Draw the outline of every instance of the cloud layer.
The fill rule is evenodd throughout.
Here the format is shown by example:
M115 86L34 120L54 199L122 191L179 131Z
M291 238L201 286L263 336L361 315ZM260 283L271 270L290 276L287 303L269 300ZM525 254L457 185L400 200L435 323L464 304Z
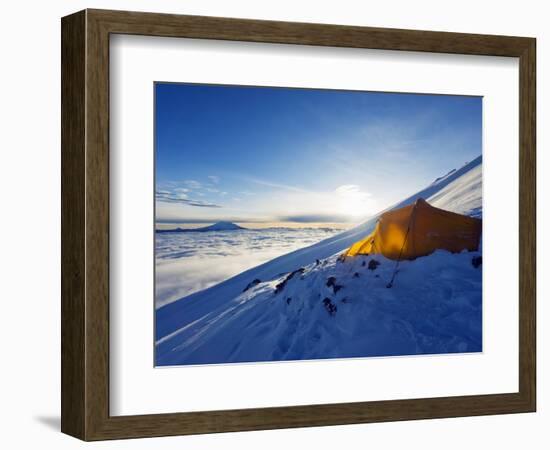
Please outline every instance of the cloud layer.
M329 237L341 230L305 228L298 229L275 228L258 231L254 230L212 233L156 233L156 296L155 303L157 308L178 299L207 288L246 270L279 256Z

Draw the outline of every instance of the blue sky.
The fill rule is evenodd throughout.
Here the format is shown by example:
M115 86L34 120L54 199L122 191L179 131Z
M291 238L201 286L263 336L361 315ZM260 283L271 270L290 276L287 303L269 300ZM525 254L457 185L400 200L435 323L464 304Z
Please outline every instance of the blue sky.
M247 222L294 222L307 224L314 222L358 222L424 187L438 177L481 155L482 137L482 99L478 97L405 94L324 90L157 83L155 87L156 105L156 160L157 222L182 223L208 223L220 220Z

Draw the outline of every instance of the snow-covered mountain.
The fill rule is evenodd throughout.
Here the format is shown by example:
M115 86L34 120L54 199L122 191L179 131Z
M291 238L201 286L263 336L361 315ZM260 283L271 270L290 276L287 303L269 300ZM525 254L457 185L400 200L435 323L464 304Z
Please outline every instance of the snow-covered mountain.
M208 226L193 230L196 231L200 231L204 232L211 231L226 231L239 230L246 229L240 226L239 226L234 223L226 221L220 221Z
M164 230L158 230L156 231L162 233L171 232L199 232L222 231L226 231L243 230L247 229L231 222L225 221L220 221L211 225L204 227L188 229L184 229L180 228Z
M395 263L380 256L359 257L341 263L337 256L351 244L373 231L378 214L359 226L313 245L282 256L242 273L219 284L159 308L156 312L156 365L195 364L409 354L481 351L481 268L471 262L482 253L451 254L443 251L412 261L401 261L396 281L390 290L386 287L395 269ZM400 208L422 197L434 206L459 213L480 217L482 212L481 185L482 156L459 169L450 172L419 192L390 208Z

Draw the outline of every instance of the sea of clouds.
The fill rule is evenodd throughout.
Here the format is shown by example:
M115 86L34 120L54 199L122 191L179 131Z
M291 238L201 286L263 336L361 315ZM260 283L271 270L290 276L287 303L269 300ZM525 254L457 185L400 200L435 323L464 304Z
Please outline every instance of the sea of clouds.
M155 304L157 308L223 281L244 271L282 255L306 246L311 245L342 231L334 228L267 228L269 229L213 232L157 233L155 248L156 257L155 292Z

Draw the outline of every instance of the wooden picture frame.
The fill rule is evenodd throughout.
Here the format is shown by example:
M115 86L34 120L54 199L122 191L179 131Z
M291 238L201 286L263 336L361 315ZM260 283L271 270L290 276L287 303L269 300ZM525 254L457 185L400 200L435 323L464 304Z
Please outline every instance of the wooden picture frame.
M525 412L535 411L536 405L536 282L536 209L535 38L528 38L344 26L99 10L86 10L62 18L62 410L62 432L86 440L114 439L375 422ZM519 391L515 393L298 406L129 416L109 416L109 38L110 34L122 34L359 48L514 57L519 58L520 177L519 228Z

